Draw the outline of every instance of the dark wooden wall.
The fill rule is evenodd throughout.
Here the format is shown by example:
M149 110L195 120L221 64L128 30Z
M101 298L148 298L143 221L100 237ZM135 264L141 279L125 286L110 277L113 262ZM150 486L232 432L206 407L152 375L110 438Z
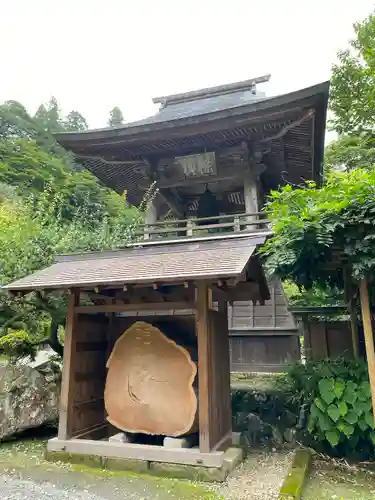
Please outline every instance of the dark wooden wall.
M72 337L66 340L70 341L71 347L71 355L68 359L64 356L64 370L69 370L69 387L65 386L63 377L62 404L67 398L67 408L62 411L60 417L59 438L64 439L75 437L80 437L91 438L98 428L105 427L104 392L106 369L107 335L106 336L107 321L104 316L79 314L74 316L72 332L67 329L66 335ZM63 396L65 390L65 398Z
M311 343L311 356L313 360L342 357L349 359L354 359L352 342L351 330L349 321L336 321L330 322L309 320L309 328Z
M270 299L266 301L264 305L254 305L252 301L235 301L232 306L228 307L229 330L233 331L250 330L255 331L271 330L275 329L286 330L296 329L296 325L293 316L288 310L287 301L282 288L280 280L269 281Z
M300 349L299 332L292 314L288 311L286 299L279 279L269 282L270 298L264 305L255 305L250 301L235 302L228 309L230 345L230 357L231 371L242 372L273 372L284 371L289 363L300 360Z
M232 372L282 372L286 370L289 364L300 360L300 344L299 333L296 331L286 335L250 335L243 334L230 336L230 363Z

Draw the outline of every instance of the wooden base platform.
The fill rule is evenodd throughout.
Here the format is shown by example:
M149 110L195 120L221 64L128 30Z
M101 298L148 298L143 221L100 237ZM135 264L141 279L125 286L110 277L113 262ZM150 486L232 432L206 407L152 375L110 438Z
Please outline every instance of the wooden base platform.
M201 453L197 448L175 449L170 449L160 446L145 445L130 443L120 443L79 439L61 440L56 437L48 441L46 459L52 461L59 461L85 465L91 467L98 467L110 470L131 471L184 479L207 481L224 481L227 476L244 458L244 453L242 449L233 447L223 452Z
M102 456L135 460L142 460L156 462L163 462L187 465L198 465L208 467L220 468L223 464L223 460L224 452L201 453L197 448L173 449L169 449L162 446L147 445L131 443L120 443L104 441L81 439L60 440L56 437L48 441L47 447L48 451L64 451L69 453L73 453Z

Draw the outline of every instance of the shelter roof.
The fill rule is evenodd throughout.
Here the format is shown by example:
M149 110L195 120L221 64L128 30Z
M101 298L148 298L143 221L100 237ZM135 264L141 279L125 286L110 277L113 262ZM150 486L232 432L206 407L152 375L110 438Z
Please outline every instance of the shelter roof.
M99 253L94 252L77 255L62 256L51 266L12 283L4 287L10 291L30 291L34 290L63 289L74 287L85 288L92 288L98 286L121 286L128 284L163 282L169 282L180 280L227 278L239 277L246 267L257 246L264 243L265 236L258 236L216 240L210 240L188 243L166 244L140 248L136 247L118 251Z

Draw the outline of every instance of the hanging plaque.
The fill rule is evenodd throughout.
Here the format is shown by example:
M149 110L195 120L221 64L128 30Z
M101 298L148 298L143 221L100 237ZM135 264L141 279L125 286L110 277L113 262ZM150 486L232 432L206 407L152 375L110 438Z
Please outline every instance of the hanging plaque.
M201 176L216 175L217 172L216 167L216 157L214 152L205 152L207 153L196 154L178 157L174 158L174 163L180 167L183 171L184 175L188 177L197 176Z

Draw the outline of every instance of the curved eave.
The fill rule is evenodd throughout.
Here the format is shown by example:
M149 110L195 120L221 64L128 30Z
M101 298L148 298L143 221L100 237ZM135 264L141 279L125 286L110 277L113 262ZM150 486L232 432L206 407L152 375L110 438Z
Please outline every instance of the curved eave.
M279 113L285 113L294 109L309 106L315 108L324 129L329 89L329 81L327 81L298 91L270 98L266 98L247 105L231 108L209 113L165 121L158 120L158 115L128 124L122 127L91 130L78 133L74 132L55 134L56 140L64 147L78 153L91 146L106 145L121 143L130 143L146 140L151 141L162 135L175 137L186 134L188 127L200 125L203 131L212 129L214 122L228 121L227 125L238 124L241 118L255 122L264 119L271 119Z

